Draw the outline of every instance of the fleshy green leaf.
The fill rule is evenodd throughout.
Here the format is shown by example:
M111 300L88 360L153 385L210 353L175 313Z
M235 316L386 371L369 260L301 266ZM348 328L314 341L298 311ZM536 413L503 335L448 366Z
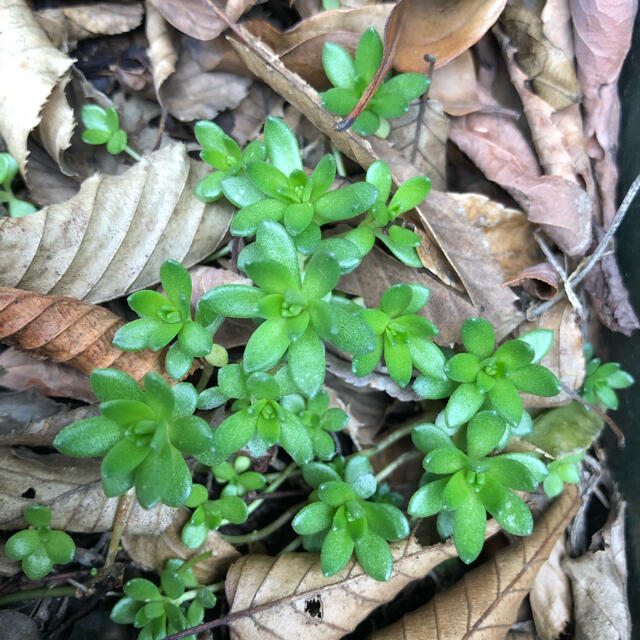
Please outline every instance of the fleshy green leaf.
M369 27L363 34L360 39L355 54L355 67L361 82L365 84L369 83L375 74L382 58L383 54L383 45L379 35L374 27Z
M358 93L352 88L346 88L338 87L327 90L321 94L322 102L323 106L330 112L343 117L349 114L356 105L358 101Z
M135 600L143 602L149 600L158 600L162 597L157 586L147 579L141 578L134 578L125 583L123 590L126 595Z
M190 319L190 304L192 288L191 276L185 267L177 261L171 260L167 260L160 266L160 275L162 284L168 298L180 312L183 320Z
M495 338L495 334L493 328L490 323L481 318L471 318L464 322L461 331L461 337L466 350L481 359L489 357L494 352Z
M432 473L441 474L449 474L457 472L465 466L467 462L467 456L461 451L454 447L445 447L436 449L428 453L424 460L424 468Z
M377 189L372 185L366 182L360 182L326 193L317 200L316 205L316 213L325 220L334 222L349 219L361 214L368 210L376 200L377 194Z
M425 485L417 490L411 498L408 507L408 513L413 516L418 517L427 517L435 514L441 511L443 507L443 493L449 478L436 480Z
M522 414L522 402L519 394L513 383L506 379L497 379L495 385L488 391L488 395L495 410L509 423L516 425L520 422Z
M345 566L351 557L354 547L354 542L346 529L331 529L327 534L322 545L321 556L321 566L323 574L328 577L337 573Z
M66 564L74 560L76 548L73 539L66 533L62 531L50 531L48 535L48 539L45 543L46 552L54 563L62 564Z
M412 439L413 443L418 449L424 453L428 453L436 449L454 446L453 442L449 436L441 428L434 424L422 424L415 427L412 432Z
M444 368L447 375L452 379L459 382L470 383L475 381L481 365L480 360L477 356L471 353L460 353L452 357L446 364Z
M322 61L325 72L330 81L334 87L349 88L355 87L357 80L357 74L353 59L347 51L341 46L332 42L326 42L323 48Z
M486 516L484 507L476 496L472 491L468 496L466 501L455 511L453 529L453 537L456 549L462 561L468 564L477 558L481 551L484 544L484 540L486 529Z
M300 535L309 535L327 529L331 524L334 512L333 508L327 504L318 501L310 504L303 508L295 517L292 522L293 529Z
M385 93L396 93L402 96L409 103L423 94L429 86L430 82L429 78L425 74L417 73L403 73L392 78L383 84L382 88Z
M62 430L54 439L54 446L62 453L69 456L82 457L103 456L124 436L124 429L114 422L103 417L94 417L70 425Z
M50 572L53 566L54 562L48 555L44 547L40 546L31 554L25 557L22 561L22 568L24 572L30 579L35 580L42 578Z
M387 581L391 575L393 567L393 558L388 544L383 538L372 531L368 530L359 538L355 541L355 551L358 561L366 573L375 579L381 581Z
M445 409L445 418L448 425L454 427L461 425L468 421L479 409L484 402L485 396L474 383L463 383L452 393Z
M239 318L251 318L258 317L259 311L259 302L265 294L255 287L237 284L229 284L216 287L206 292L200 300L199 304L204 306L213 314Z
M246 411L241 411L231 415L218 427L214 433L214 439L213 443L216 457L222 460L226 459L233 453L239 450L248 442L255 432L256 426L255 420L250 419Z
M173 423L170 428L170 439L173 445L185 454L196 456L207 449L212 445L213 435L212 431L207 422L200 417L191 415L180 418Z
M41 527L46 527L50 525L51 521L51 512L47 507L40 505L34 505L27 507L24 511L24 519L31 525L38 528Z
M29 529L14 533L7 541L5 548L5 552L8 557L16 560L20 560L35 552L41 544L40 537L37 531Z
M211 351L213 342L211 334L203 327L197 323L192 321L187 321L178 335L178 341L181 347L185 352L197 357L202 357L206 355Z
M270 369L276 365L288 349L290 340L285 319L272 319L264 322L254 331L245 348L243 361L244 367L247 372Z
M470 421L466 431L467 441L467 450L470 457L480 458L486 456L496 447L501 440L507 427L506 422L494 412L488 411L482 411L474 416Z
M291 130L282 120L270 116L265 123L264 132L265 143L268 156L273 165L288 176L295 170L303 170L299 147L295 136Z
M561 389L561 385L556 376L548 369L540 365L532 364L510 372L509 379L515 386L518 390L538 396L551 397L557 395Z
M495 355L497 361L505 365L508 371L512 371L530 364L535 356L535 351L528 343L521 340L511 340L504 343L496 350Z
M137 382L129 375L117 369L107 368L102 369L94 369L91 374L90 379L91 386L96 395L101 402L119 399L128 399L132 400L143 401L144 395L142 390Z
M530 510L526 503L515 493L501 486L497 483L490 482L480 491L480 498L485 508L505 530L513 534L523 536L530 535L533 530L533 518Z
M336 286L340 276L340 267L334 258L330 253L323 251L317 251L311 258L308 263L301 290L304 295L309 299L320 299L325 297Z
M466 470L462 469L449 478L445 487L442 497L443 508L449 510L454 510L460 507L466 500L471 490L466 480Z
M535 354L531 364L537 363L547 354L553 343L554 334L552 330L546 329L537 329L525 333L519 336L518 339L523 341L530 345L533 349Z
M325 350L324 345L315 332L311 329L307 329L305 333L293 343L289 349L288 359L289 367L295 383L301 392L309 397L313 396L321 387L324 381L325 373Z

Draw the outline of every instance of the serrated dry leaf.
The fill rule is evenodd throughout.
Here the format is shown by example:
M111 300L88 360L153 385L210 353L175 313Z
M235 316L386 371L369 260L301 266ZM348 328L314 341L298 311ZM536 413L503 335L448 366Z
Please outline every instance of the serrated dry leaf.
M123 352L111 344L115 332L125 323L122 319L104 307L64 297L52 296L14 289L0 287L0 342L11 344L41 357L49 358L57 362L64 362L88 376L94 368L115 367L124 371L140 382L148 371L164 374L163 351Z
M438 564L457 555L451 542L422 548L412 537L405 541L391 544L395 564L388 582L379 582L364 573L353 559L339 573L327 578L321 572L319 554L303 553L286 553L276 557L253 555L244 556L229 568L225 586L230 612L236 616L231 624L233 640L254 640L258 638L266 640L336 640L349 632L376 607L390 600L408 583L425 575ZM487 526L487 536L493 535L497 528L492 520Z
M202 40L211 40L220 35L227 27L208 4L206 0L151 0L156 7L173 26L180 31L192 37ZM241 15L255 4L256 0L212 0L227 16L231 21L237 21Z
M129 32L141 24L144 13L142 3L138 2L126 5L106 2L57 8L47 8L36 11L34 15L39 24L56 47L60 47L67 51L73 49L77 41L101 35L115 35Z
M43 394L50 396L71 398L89 403L95 402L96 398L91 389L88 377L84 374L70 366L48 360L38 359L29 354L14 348L9 348L0 353L0 385L13 390L24 390L36 385Z
M170 28L163 16L149 0L145 0L145 10L146 14L145 25L145 33L149 44L148 53L151 63L154 87L158 100L162 102L160 90L167 78L174 73L178 56L173 41Z
M214 555L196 564L193 569L196 579L203 584L209 584L223 578L230 564L236 560L241 554L232 545L227 542L219 531L210 531L204 543L196 549L189 549L182 544L181 531L191 514L186 509L174 510L174 517L171 523L164 528L155 530L150 528L145 531L126 532L122 539L123 546L134 562L142 565L148 569L161 572L168 558L178 558L185 559L211 550Z
M530 293L543 300L550 300L556 295L562 283L560 275L550 262L544 262L526 268L510 280L506 281L504 285L513 286L523 286Z
M575 637L586 640L630 640L632 631L627 595L627 569L625 543L625 505L616 489L612 499L612 509L607 522L602 531L602 548L576 558L566 558L562 565L570 578L574 601Z
M536 631L541 640L557 640L568 633L572 615L572 598L570 581L561 566L561 562L565 556L565 540L559 539L553 549L546 563L542 566L531 587L530 600Z
M50 206L23 218L0 218L0 285L20 288L98 302L114 298L158 282L160 264L170 257L189 267L215 250L226 233L233 208L223 200L207 205L196 198L192 189L207 172L205 164L190 160L183 144L175 143L147 155L123 174L115 176L94 175L83 182L79 193L68 201Z
M581 503L576 487L570 485L537 523L531 536L520 538L509 546L498 551L493 559L465 574L460 582L447 591L437 594L433 600L424 606L406 615L396 623L373 634L372 640L422 640L426 638L437 640L502 640L516 619L519 608L541 566L548 558L557 540L563 533Z
M60 154L70 145L74 124L73 113L66 101L63 89L69 79L68 71L74 61L54 47L36 21L25 0L16 0L0 5L0 24L4 26L0 32L0 76L3 80L0 89L0 132L6 143L9 151L17 161L21 172L25 177L27 170L27 137L39 125L44 145L51 156L59 162Z
M56 529L86 533L108 531L112 529L118 498L106 498L102 489L100 477L100 462L96 460L71 458L57 454L39 455L3 447L0 450L0 530L10 530L24 528L23 510L29 505L40 504L49 507L52 513L51 526ZM163 529L175 519L177 511L161 504L150 510L145 510L134 499L125 522L127 531L140 533Z

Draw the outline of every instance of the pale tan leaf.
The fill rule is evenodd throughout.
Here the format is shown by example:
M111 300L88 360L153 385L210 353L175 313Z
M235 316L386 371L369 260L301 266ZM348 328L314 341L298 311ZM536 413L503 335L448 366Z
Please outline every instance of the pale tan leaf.
M392 599L404 586L423 576L443 561L457 555L451 542L423 547L412 537L407 540L391 544L394 560L393 570L388 582L379 582L364 573L353 558L339 573L327 578L322 573L318 554L304 553L287 553L277 557L250 555L245 556L232 565L227 576L225 587L231 614L235 614L232 624L232 639L237 640L299 640L336 640L349 632L376 607ZM487 536L493 535L498 528L492 520L487 526Z
M536 631L541 640L556 640L568 633L572 615L572 598L570 581L561 566L561 562L565 556L565 540L559 539L553 549L547 561L541 568L533 583L530 594L530 602L535 623Z
M170 27L162 15L149 0L145 0L145 10L146 14L145 27L145 33L149 44L148 53L151 63L154 87L158 99L162 103L160 91L163 84L170 75L174 73L178 56L172 39Z
M295 0L295 8L303 18L307 18L321 12L326 12L323 8L322 0ZM381 0L340 0L340 6L344 8L357 8L363 6L367 6L372 7Z
M17 161L22 174L27 175L27 137L42 122L45 129L42 134L49 154L58 159L61 152L69 146L74 123L73 114L67 103L61 90L52 93L57 85L68 81L65 76L74 61L54 47L36 21L25 0L0 4L0 52L0 76L3 80L0 90L0 134L5 140L9 151ZM45 111L49 99L53 99L53 106Z
M445 65L434 70L432 75L429 96L437 100L442 104L444 111L450 115L459 116L478 110L483 106L479 95L473 56L470 50L466 50Z
M504 285L513 286L522 286L529 292L541 299L546 300L552 299L557 293L562 283L561 278L557 271L550 262L544 262L526 268L510 280L506 281Z
M417 610L407 614L398 622L373 634L372 640L489 640L503 640L507 632L516 620L519 607L530 588L536 575L576 512L581 501L574 485L565 488L564 493L554 503L537 523L531 536L520 538L509 546L498 551L493 559L465 574L461 581L447 591L437 594L433 600Z
M0 392L0 430L5 433L10 433L14 430L19 431L31 422L40 421L60 412L64 405L44 396L37 388L33 387L23 391L8 391Z
M631 638L631 623L627 595L627 570L625 544L625 512L626 506L616 490L612 500L612 510L602 533L602 548L586 554L578 558L566 558L562 565L570 577L574 601L575 637L587 640L627 640Z
M154 529L150 528L145 531L127 531L122 539L123 546L135 562L149 569L159 572L164 568L167 559L172 558L187 559L192 556L212 551L211 557L197 563L193 569L196 579L203 584L209 584L223 578L230 564L241 555L218 531L210 531L203 545L195 549L190 549L184 546L181 540L181 531L184 525L190 517L190 513L187 509L174 510L174 519L169 525L161 529Z
M214 251L226 233L233 209L223 201L206 205L192 194L196 184L208 172L203 163L191 161L183 144L173 143L145 156L124 174L115 176L94 175L83 182L79 193L68 201L50 206L26 217L0 219L0 285L20 288L98 302L114 298L158 282L160 264L170 257L189 267Z
M52 528L85 533L108 531L112 528L118 498L107 498L102 488L100 477L100 464L99 460L71 458L57 454L39 455L28 452L20 452L4 446L0 450L0 530L24 529L23 510L29 505L40 504L48 507L52 513ZM150 510L145 510L134 500L125 522L126 529L134 534L163 529L176 518L177 510L161 504Z
M523 323L519 328L519 334L536 329L551 329L554 333L554 339L551 349L539 363L553 371L564 386L571 390L576 391L582 385L585 374L585 359L583 353L583 342L579 319L569 302L565 300L548 309L541 314L532 322ZM568 403L571 398L565 391L561 391L559 395L549 398L523 394L523 404L527 407L545 407L556 406Z

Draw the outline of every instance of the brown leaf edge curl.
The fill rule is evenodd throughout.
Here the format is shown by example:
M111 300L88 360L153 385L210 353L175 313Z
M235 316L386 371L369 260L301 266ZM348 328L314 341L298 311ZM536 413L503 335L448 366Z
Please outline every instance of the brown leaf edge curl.
M149 372L164 373L163 360L164 350L155 352L148 350L136 352L124 352L112 345L112 339L116 331L124 324L123 320L107 309L97 305L68 298L41 294L0 286L0 342L12 344L32 354L68 364L88 375L96 368L113 367L120 369L139 381Z
M531 588L534 579L542 565L546 562L556 542L565 530L582 502L574 485L567 485L561 497L556 500L536 525L533 534L497 552L492 559L466 574L463 579L447 591L436 595L434 599L422 607L408 614L392 625L374 633L372 640L480 640L502 640L515 621L520 604Z

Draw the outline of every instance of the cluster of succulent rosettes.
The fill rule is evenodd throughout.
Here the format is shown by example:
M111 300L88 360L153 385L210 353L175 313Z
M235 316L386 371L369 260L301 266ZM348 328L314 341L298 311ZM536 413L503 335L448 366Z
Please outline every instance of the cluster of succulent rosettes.
M428 300L430 292L428 288L420 284L401 284L390 286L381 297L379 309L363 309L361 313L375 335L375 348L368 353L354 356L352 363L352 371L358 376L365 376L372 372L383 356L390 376L399 385L403 387L410 382L414 365L422 373L436 379L447 380L444 372L445 358L442 352L430 339L438 334L438 329L430 320L415 313L424 307Z
M585 378L579 394L588 402L601 408L617 410L619 403L615 389L622 389L630 387L634 382L634 378L620 367L619 363L611 362L603 364L599 358L594 357L593 346L587 342L583 348L586 364Z
M133 578L124 584L124 596L114 606L109 617L118 624L132 624L141 630L137 640L160 640L168 635L188 629L201 623L204 617L204 610L215 606L217 598L213 592L197 581L189 564L179 559L168 559L160 578L160 588L145 578ZM186 636L186 640L195 640L195 635Z
M433 424L424 424L415 428L412 435L415 446L426 454L423 465L427 473L423 477L423 486L415 492L409 503L408 511L411 516L426 517L438 514L437 527L443 539L452 536L459 556L466 563L472 562L479 554L483 547L486 529L487 512L492 515L505 530L516 535L525 536L532 532L533 520L529 507L513 490L532 492L547 475L546 465L532 454L520 453L489 455L500 448L504 433L504 421L492 411L483 411L474 416L462 434L466 452L457 446L444 430Z
M344 458L338 457L330 464L315 462L303 466L303 478L314 490L309 497L310 503L297 514L292 523L294 530L303 537L303 545L308 550L321 552L321 570L327 576L337 573L347 564L354 552L359 563L367 574L380 581L389 580L393 565L393 559L388 542L401 540L409 535L409 525L402 511L388 502L373 502L369 499L376 495L377 484L367 456L358 455L345 462Z
M263 488L266 483L265 477L260 473L249 470L251 465L251 460L248 456L239 455L234 458L233 463L227 461L212 467L212 471L217 482L224 485L221 491L221 496L243 496L252 491L256 491Z
M95 103L82 106L81 117L85 129L82 133L82 139L86 144L95 145L100 145L105 144L107 150L110 154L117 155L124 151L127 146L127 134L119 126L119 118L116 110L110 106L106 110Z
M243 499L234 495L223 495L218 499L210 500L207 489L203 485L194 483L189 496L184 505L195 509L191 517L184 526L181 535L183 543L189 548L197 548L204 543L209 531L216 530L225 522L240 524L246 521L248 514L248 507Z
M445 383L430 376L420 376L413 387L421 396L432 399L450 396L441 419L443 425L454 432L482 408L494 410L506 423L514 434L522 434L531 430L531 419L523 408L520 392L549 397L559 394L561 386L555 375L547 368L537 364L549 350L553 340L553 331L541 329L524 334L517 339L506 341L496 349L494 331L490 323L481 318L471 318L463 324L461 332L462 342L467 351L453 356L447 361L444 370L449 382Z
M31 580L36 580L48 575L54 564L65 564L71 562L75 556L75 544L71 537L65 532L51 529L51 512L46 506L34 505L24 509L24 517L31 528L16 533L7 540L5 551L8 557L21 562L23 571Z
M195 322L192 318L191 305L192 282L188 270L175 260L167 260L161 266L160 271L161 283L166 295L152 290L140 290L127 297L128 305L141 317L126 324L117 331L113 339L113 344L124 351L136 351L148 348L155 351L164 347L177 337L177 341L168 349L165 361L166 370L173 379L180 380L189 372L194 357L206 357L213 351L213 335L224 319L209 315L198 303L196 308Z
M344 48L332 41L324 44L322 59L324 70L333 87L321 94L323 105L328 111L343 117L348 115L356 105L374 76L383 58L383 43L375 28L370 27L361 37L357 47L354 60ZM353 125L353 130L363 136L371 134L384 138L389 134L390 128L387 119L400 117L408 111L410 102L423 94L429 86L430 80L426 75L417 73L403 73L387 79L383 82Z
M578 484L580 481L579 463L584 459L585 452L583 451L577 453L568 455L553 461L547 466L548 474L543 483L543 487L545 492L549 498L553 498L559 495L564 490L564 484Z
M18 172L18 165L14 157L6 151L0 154L0 203L6 203L10 217L22 217L34 212L38 209L32 204L15 197L11 186L14 179Z
M185 382L170 386L166 380L154 373L148 373L144 379L144 390L126 373L113 369L95 369L90 376L91 386L99 400L101 416L82 420L63 429L54 440L55 447L66 455L80 457L104 456L101 467L102 483L105 494L110 497L121 495L134 486L138 502L145 508L151 508L160 501L169 506L177 507L183 505L190 494L192 482L191 474L182 454L192 455L199 459L209 455L213 442L213 432L205 420L193 415L198 395L193 385Z

